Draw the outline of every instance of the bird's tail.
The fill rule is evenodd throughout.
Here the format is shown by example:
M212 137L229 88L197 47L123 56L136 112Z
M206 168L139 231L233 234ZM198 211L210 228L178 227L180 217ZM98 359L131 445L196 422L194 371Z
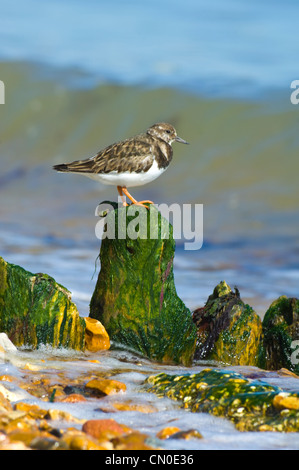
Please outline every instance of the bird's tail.
M54 164L53 169L59 172L66 172L70 171L67 164L57 164L59 165L55 165Z
M67 172L78 173L76 172L83 173L89 173L92 169L94 165L94 163L92 159L85 159L87 160L83 160L72 162L72 163L53 165L53 169L59 172Z

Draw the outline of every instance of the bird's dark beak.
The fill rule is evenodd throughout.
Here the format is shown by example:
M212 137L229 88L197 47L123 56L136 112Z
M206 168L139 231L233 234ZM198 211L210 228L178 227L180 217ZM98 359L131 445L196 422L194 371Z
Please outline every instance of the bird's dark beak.
M175 138L176 143L177 142L179 142L185 144L190 144L188 142L177 136Z

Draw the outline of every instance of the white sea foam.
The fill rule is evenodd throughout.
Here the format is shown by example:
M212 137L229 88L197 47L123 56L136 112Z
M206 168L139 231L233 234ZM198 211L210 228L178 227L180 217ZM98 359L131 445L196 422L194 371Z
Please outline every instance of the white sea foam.
M194 413L180 408L180 404L168 398L157 398L155 394L147 392L147 388L144 381L147 376L161 372L176 374L200 372L204 367L198 365L190 368L156 364L125 351L106 351L102 353L87 354L45 347L35 351L20 350L19 354L23 357L23 364L29 363L43 374L55 377L59 371L69 378L69 385L73 384L71 380L83 374L112 373L113 379L122 381L127 387L126 393L118 397L117 401L128 401L135 403L154 406L157 411L147 414L134 411L127 411L115 412L111 405L115 400L115 396L108 396L100 399L89 399L85 402L73 403L57 402L51 403L32 396L16 384L3 382L4 389L15 402L19 400L38 405L45 410L51 408L67 411L80 420L110 418L147 434L152 438L154 444L165 449L180 450L257 449L298 449L299 443L299 433L245 432L238 432L231 421L204 413ZM202 435L204 439L195 439L185 440L179 439L157 440L156 434L166 426L176 426L182 430L197 429ZM272 378L267 379L268 383L280 386L285 390L289 384L289 390L299 390L298 379L283 377L273 374ZM20 376L20 369L12 364L0 364L0 375L9 374L18 376L25 380L24 371ZM241 373L255 372L255 368L240 367L234 369ZM87 360L98 358L101 363L92 363ZM71 423L75 427L81 429L82 423ZM61 421L57 424L61 429L64 425ZM105 413L100 410L105 408ZM109 412L109 406L113 411Z

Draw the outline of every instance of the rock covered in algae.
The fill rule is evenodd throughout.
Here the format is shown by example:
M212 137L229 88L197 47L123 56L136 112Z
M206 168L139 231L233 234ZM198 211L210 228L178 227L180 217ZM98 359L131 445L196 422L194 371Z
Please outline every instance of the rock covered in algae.
M75 349L84 349L85 331L85 320L81 318L75 305L71 300L71 295L69 291L58 283L51 277L43 273L32 274L21 267L7 262L0 256L0 331L5 332L14 345L18 346L25 345L35 348L42 344L48 344L54 347L67 347Z
M251 307L243 302L237 289L233 292L231 288L223 281L215 287L212 295L210 295L204 307L198 309L193 312L193 319L197 327L197 342L195 356L196 359L206 359L213 360L232 365L258 365L260 348L260 343L262 335L262 323L260 318Z
M102 242L100 254L101 268L90 306L90 317L98 319L105 327L112 342L122 345L156 361L189 364L193 359L196 337L196 330L189 310L178 296L175 287L173 271L173 260L175 252L175 243L172 232L172 227L153 205L148 209L138 206L116 208L106 216L106 230Z
M264 317L263 322L263 331L264 335L263 348L263 359L260 366L267 369L276 370L282 368L286 368L298 374L299 376L299 299L281 296L271 304Z
M147 383L151 385L148 391L153 392L160 396L166 396L174 400L181 401L183 407L195 412L207 412L216 416L225 417L234 422L237 429L241 431L266 431L299 432L299 393L283 392L280 388L259 380L252 380L232 371L213 369L204 369L200 373L181 375L171 375L163 373L148 378Z

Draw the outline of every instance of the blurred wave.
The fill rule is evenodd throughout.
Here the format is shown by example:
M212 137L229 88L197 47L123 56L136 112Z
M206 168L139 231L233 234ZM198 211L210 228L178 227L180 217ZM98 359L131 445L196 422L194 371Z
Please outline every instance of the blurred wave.
M138 133L157 121L168 121L176 127L179 135L192 144L188 147L174 144L174 160L165 174L155 182L134 191L137 197L153 198L155 202L201 203L205 205L205 228L210 236L216 230L225 236L225 232L246 233L275 227L276 232L294 229L294 215L298 212L299 189L298 181L299 159L298 109L290 103L289 96L273 95L270 100L257 103L238 100L203 98L167 88L148 90L142 88L111 85L100 85L87 89L73 89L59 79L61 71L55 79L45 80L38 75L39 67L21 63L0 63L1 76L6 85L6 104L1 106L1 132L0 155L1 160L0 191L7 203L0 208L2 220L8 220L15 207L27 213L29 218L41 215L44 210L55 211L57 216L77 217L86 211L87 205L92 207L92 217L96 204L103 199L116 198L116 191L79 176L58 174L52 170L52 165L92 156L100 149L113 142ZM73 71L66 71L65 75L73 76Z
M178 291L195 307L198 299L206 299L217 282L224 278L230 284L236 283L260 304L282 294L296 295L299 266L298 221L299 186L298 181L299 159L298 108L290 103L288 94L275 94L267 100L252 102L233 99L210 99L168 88L146 89L140 87L100 84L87 88L69 86L79 73L72 70L43 69L35 64L3 61L0 65L1 79L5 82L6 104L0 106L1 127L0 136L0 212L2 253L13 262L24 261L26 269L46 271L78 293L79 302L88 297L78 276L78 263L85 263L85 249L90 249L86 283L92 293L91 279L100 242L95 236L95 209L102 200L117 200L116 188L101 185L81 176L55 173L52 165L91 156L110 143L138 133L157 121L168 121L175 126L180 136L190 142L189 146L174 145L174 158L167 172L151 184L131 190L136 199L150 199L158 203L200 203L204 205L204 247L198 252L181 253L178 239L177 266ZM63 267L61 253L66 249L76 251L75 276L66 260Z
M277 1L273 0L213 0L207 2L203 0L153 0L149 2L113 0L87 0L83 2L76 0L32 0L22 1L1 3L0 58L15 61L37 62L58 67L69 67L78 70L77 81L84 85L99 81L124 85L138 85L161 88L167 86L204 94L213 97L253 97L269 91L288 88L292 80L298 78L298 69L296 60L298 39L298 2L294 0Z

